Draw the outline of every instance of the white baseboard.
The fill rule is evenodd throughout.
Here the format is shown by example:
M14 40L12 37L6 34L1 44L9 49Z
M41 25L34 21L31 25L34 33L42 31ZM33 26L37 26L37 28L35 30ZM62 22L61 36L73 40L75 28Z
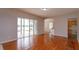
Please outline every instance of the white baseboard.
M79 44L79 39L78 42Z
M13 41L18 40L16 38L14 39L8 39L4 41L0 42L0 44L1 44Z
M0 46L0 50L3 50L3 47L1 43Z

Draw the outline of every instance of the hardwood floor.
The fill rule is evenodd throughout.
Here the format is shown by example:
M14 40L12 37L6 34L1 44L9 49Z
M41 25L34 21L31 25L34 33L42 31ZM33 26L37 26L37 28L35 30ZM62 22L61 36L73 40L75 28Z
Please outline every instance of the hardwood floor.
M49 36L45 34L46 35L42 35L34 36L33 41L34 39L34 43L30 49L27 50L78 50L79 48L78 42L76 40L72 41L71 39L71 41L66 38L58 36L53 36L49 37ZM4 43L3 46L4 50L17 50L17 41L13 41L13 42Z
M70 41L66 38L58 36L53 36L55 37L51 36L53 37L48 37L48 35L44 35L44 38L42 35L37 37L39 38L35 40L37 40L36 44L34 44L34 47L33 45L32 50L72 50L79 49L78 46L78 45L77 41L72 42L74 43L70 43Z
M13 42L8 42L3 44L4 51L5 50L16 50L17 48L17 41L11 41Z

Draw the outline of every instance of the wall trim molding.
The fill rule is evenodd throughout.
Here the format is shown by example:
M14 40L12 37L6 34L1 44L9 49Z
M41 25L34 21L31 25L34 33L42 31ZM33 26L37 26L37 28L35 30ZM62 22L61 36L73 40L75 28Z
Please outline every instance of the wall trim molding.
M0 44L1 44L13 41L18 40L16 38L14 39L10 39L0 42Z
M0 50L3 50L3 47L1 43L0 46Z
M79 39L78 42L79 44Z

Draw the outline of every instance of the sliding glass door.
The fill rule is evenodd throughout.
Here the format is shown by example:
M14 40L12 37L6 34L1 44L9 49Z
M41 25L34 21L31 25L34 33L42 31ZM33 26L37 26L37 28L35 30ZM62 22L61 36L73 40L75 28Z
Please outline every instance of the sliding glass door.
M24 50L25 49L30 47L29 42L29 31L30 33L29 28L30 24L29 23L29 19L23 19L24 23L23 21L24 24L23 29L23 35L24 33L23 37L24 35L23 41L22 43L24 44L22 45Z
M31 48L33 44L34 39L33 41L34 29L34 20L30 19L30 27L29 25L30 29L29 27L30 31L29 35L30 33L30 44Z
M34 20L30 19L22 18L18 18L17 26L18 24L17 29L17 33L18 45L18 49L28 49L32 46L33 42L34 29Z

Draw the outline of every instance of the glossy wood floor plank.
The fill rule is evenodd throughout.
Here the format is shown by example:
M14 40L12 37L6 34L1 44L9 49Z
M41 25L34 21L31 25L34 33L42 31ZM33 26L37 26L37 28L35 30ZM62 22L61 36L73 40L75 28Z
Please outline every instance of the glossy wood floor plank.
M32 46L33 47L29 47L31 48L27 50L78 50L79 48L78 42L75 40L74 39L73 43L68 43L71 42L67 40L69 39L63 37L57 36L53 36L49 37L46 33L45 35L42 35L34 36L33 41L34 39L34 42ZM12 41L14 42L4 43L3 46L6 51L7 50L16 50L17 48L17 41Z
M17 41L11 41L13 42L8 42L3 44L4 51L5 50L16 50L17 48Z

